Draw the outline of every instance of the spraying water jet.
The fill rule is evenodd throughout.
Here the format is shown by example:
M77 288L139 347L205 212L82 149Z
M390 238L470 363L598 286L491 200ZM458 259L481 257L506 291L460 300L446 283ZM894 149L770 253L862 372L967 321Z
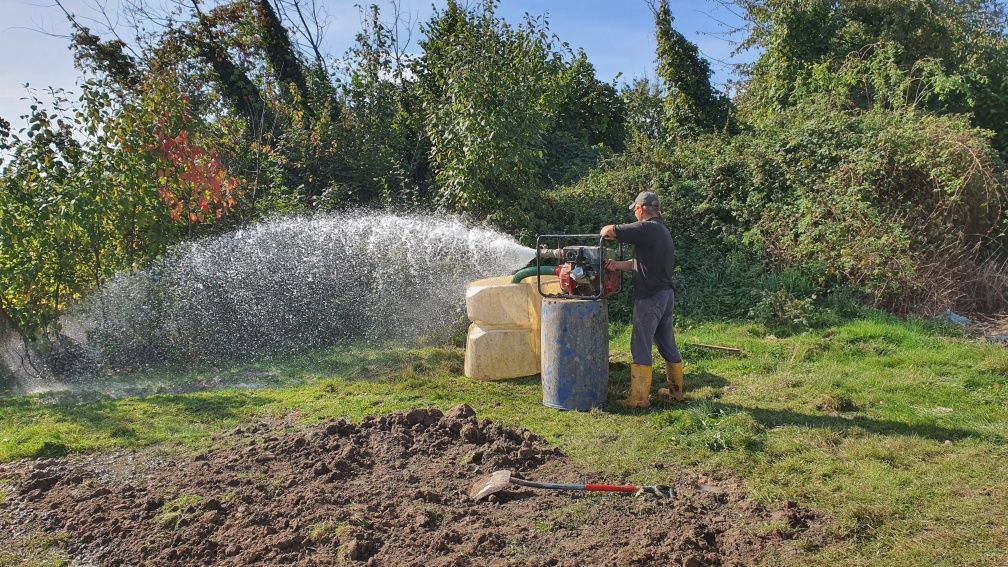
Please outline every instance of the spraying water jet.
M87 350L105 369L130 370L161 364L204 364L249 359L348 344L410 343L425 338L444 340L461 320L465 282L495 274L509 273L529 263L536 251L493 229L468 226L458 217L443 215L407 215L374 211L351 212L275 219L217 236L177 245L146 269L119 274L67 313L66 321L80 329Z

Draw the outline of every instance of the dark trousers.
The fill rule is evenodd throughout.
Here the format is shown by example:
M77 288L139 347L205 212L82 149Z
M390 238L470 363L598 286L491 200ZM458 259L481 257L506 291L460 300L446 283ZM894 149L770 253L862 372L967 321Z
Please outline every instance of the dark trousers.
M656 344L662 357L669 363L681 362L681 357L675 341L674 330L674 307L675 301L673 288L656 293L647 299L634 299L633 316L633 328L631 342L631 351L634 363L648 366L653 365L652 344Z

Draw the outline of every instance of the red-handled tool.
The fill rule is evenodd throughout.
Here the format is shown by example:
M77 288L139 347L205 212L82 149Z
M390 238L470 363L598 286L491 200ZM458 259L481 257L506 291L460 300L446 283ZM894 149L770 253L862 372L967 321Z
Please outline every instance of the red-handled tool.
M674 497L674 491L671 487L663 485L647 486L625 485L537 482L513 477L511 470L500 470L482 478L472 486L469 494L472 499L479 500L502 490L510 484L542 489L613 492L622 493L647 493L662 498L670 498Z

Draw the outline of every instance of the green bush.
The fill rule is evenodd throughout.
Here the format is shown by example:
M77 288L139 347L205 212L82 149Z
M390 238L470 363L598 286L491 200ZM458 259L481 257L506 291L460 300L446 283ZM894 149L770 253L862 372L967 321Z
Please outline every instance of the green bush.
M494 220L529 243L537 232L594 232L607 223L632 221L625 206L639 190L654 189L662 199L664 220L676 239L678 267L677 288L680 312L725 317L751 316L795 328L808 326L814 300L840 288L848 298L898 312L932 314L954 307L970 308L971 297L990 310L1005 299L996 289L1002 275L987 260L1005 247L1003 208L1007 207L1005 166L990 145L990 133L971 127L965 117L929 115L913 108L865 111L837 106L836 101L821 96L753 125L738 136L708 135L681 143L670 151L653 150L649 158L627 154L607 160L573 185L527 196L510 211L499 211Z
M685 235L706 239L705 248L740 255L746 264L770 273L799 269L806 289L790 291L799 300L842 285L856 290L862 301L897 311L935 313L977 296L975 282L983 283L982 265L1004 247L1005 166L990 145L990 133L971 127L964 116L933 116L912 108L864 111L845 107L839 101L820 96L759 122L732 139L709 136L678 146L667 163L666 178L675 179L690 218Z
M813 303L816 297L815 295L805 298L797 297L786 290L780 289L772 292L763 289L759 293L760 300L749 310L749 316L754 320L762 323L769 328L776 330L780 329L788 333L809 328L809 316L813 309Z

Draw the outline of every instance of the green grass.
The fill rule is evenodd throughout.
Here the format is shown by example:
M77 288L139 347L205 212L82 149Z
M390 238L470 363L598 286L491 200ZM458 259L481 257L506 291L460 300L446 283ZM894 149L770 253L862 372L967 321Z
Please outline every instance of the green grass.
M265 387L168 394L149 388L152 395L78 403L52 395L0 398L0 461L78 451L157 446L173 451L207 447L210 434L267 416L280 417L299 409L302 421L313 422L346 415L352 419L419 406L449 407L465 401L480 415L536 431L589 468L632 481L675 484L675 467L730 470L743 478L753 497L764 502L795 500L820 512L830 539L824 547L807 550L807 555L783 560L785 564L897 565L1005 565L1008 546L1008 480L1002 470L1008 456L1008 349L964 340L951 330L881 316L831 321L805 333L776 338L760 325L748 323L684 323L678 335L686 363L686 403L645 409L562 413L543 407L538 378L486 383L461 377L461 349L342 349L255 364L254 370L268 377ZM612 332L611 399L624 395L629 379L629 329L616 327ZM120 378L121 383L172 384L197 383L219 375L240 377L245 368L191 372L162 371ZM740 358L691 346L695 342L739 347L748 354ZM540 530L549 531L573 519L544 519ZM753 530L779 531L780 526L766 525Z
M313 526L309 533L309 540L315 544L324 544L342 539L343 534L348 530L349 524L339 524L329 521L324 521Z
M193 510L206 500L205 495L193 494L181 494L167 501L162 505L160 513L154 518L154 522L165 528L174 529L182 519L189 519L197 512Z
M59 545L69 537L67 533L61 531L49 534L44 534L37 532L22 533L11 536L4 534L3 542L0 546L0 567L62 567L71 563L64 553L59 549Z

